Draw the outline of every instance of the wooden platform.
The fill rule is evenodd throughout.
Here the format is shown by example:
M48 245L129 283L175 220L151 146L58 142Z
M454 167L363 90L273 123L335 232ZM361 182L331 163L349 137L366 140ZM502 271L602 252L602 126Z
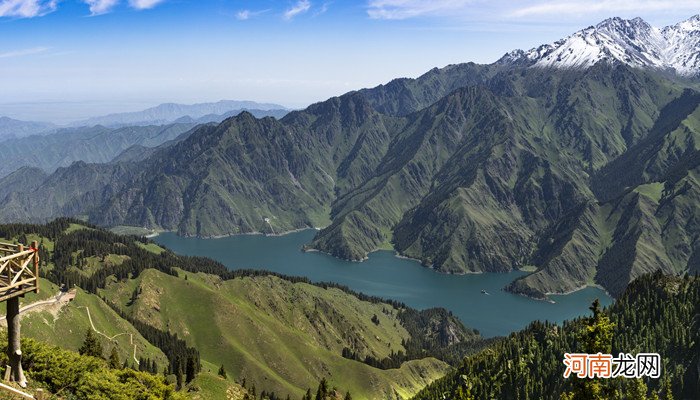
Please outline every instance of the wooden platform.
M0 302L14 297L21 296L27 293L32 292L38 293L39 289L38 270L39 261L37 243L35 242L27 249L21 244L18 245L6 243L0 243Z

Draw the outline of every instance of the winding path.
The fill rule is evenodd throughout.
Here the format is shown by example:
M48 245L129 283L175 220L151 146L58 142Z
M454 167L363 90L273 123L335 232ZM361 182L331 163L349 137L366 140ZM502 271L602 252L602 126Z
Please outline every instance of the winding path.
M73 289L67 292L60 291L52 298L35 302L24 306L20 308L20 314L30 311L41 311L53 305L59 304L61 308L66 305L76 297L77 290ZM137 345L134 342L132 333L124 332L110 337L98 330L95 326L91 316L89 308L86 306L78 306L75 308L85 308L92 330L96 333L112 341L116 338L123 335L130 335L130 344L133 345L133 353L132 357L137 366L141 364L136 356ZM7 316L0 316L0 321L4 321Z
M96 328L91 317L90 311L87 306L79 306L75 308L82 308L86 309L89 321L94 332L106 338L111 341L114 341L115 338L124 335L130 335L130 344L134 345L133 354L133 358L137 366L141 364L140 363L136 356L136 345L133 340L133 334L126 332L120 333L116 335L110 337L96 329Z

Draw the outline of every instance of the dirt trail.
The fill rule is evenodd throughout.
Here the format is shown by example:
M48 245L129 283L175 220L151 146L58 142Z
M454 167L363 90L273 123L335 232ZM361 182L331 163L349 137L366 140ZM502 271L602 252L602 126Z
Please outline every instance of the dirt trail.
M73 288L72 290L65 292L60 291L53 297L49 299L35 302L24 306L20 308L20 314L44 311L50 312L54 318L57 318L58 314L62 308L75 298L77 291ZM2 315L0 318L0 325L6 326L6 316Z
M20 315L28 313L46 311L51 313L54 319L58 318L60 310L76 297L77 291L76 289L72 289L67 292L60 291L53 297L49 299L35 302L24 306L20 308ZM88 307L84 306L79 306L76 308L85 308L92 330L96 333L112 341L117 337L124 335L130 335L130 344L134 346L132 357L137 365L139 365L139 361L136 355L137 346L134 342L132 334L125 332L110 337L97 329L94 324ZM6 316L2 315L0 318L0 326L7 327Z
M133 334L125 332L110 337L96 329L96 328L91 317L90 311L87 306L81 306L77 307L86 309L89 321L94 332L106 338L111 341L112 341L117 337L124 335L130 335L130 344L134 346L133 353L133 358L137 366L141 364L140 363L136 356L136 349L137 347L133 339Z

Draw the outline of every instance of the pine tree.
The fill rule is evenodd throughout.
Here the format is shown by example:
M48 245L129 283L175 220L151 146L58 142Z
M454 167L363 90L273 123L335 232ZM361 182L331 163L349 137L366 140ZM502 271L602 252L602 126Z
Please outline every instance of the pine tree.
M188 357L186 367L186 383L190 383L196 376L196 368L194 359L190 357Z
M81 355L85 355L102 358L103 351L102 346L97 337L94 335L92 329L88 328L85 339L83 345L79 348L79 352Z
M223 364L222 364L219 369L218 374L221 377L225 379L227 378L227 375Z
M669 377L666 377L663 381L662 385L663 395L663 399L666 400L674 400L674 398L671 386L671 381Z
M580 342L583 344L583 353L594 354L599 352L605 354L610 354L612 347L612 341L615 324L611 322L609 317L602 312L598 298L597 298L589 309L592 311L593 315L586 319L586 323L582 331L579 335ZM619 397L610 381L605 383L606 379L590 379L573 377L573 391L566 393L562 393L561 400L611 400Z
M181 363L177 362L176 365L176 386L178 390L182 389L183 385L183 376L182 367Z
M348 391L345 396L344 399L345 400L352 400L352 397L350 391Z
M119 369L121 364L118 353L117 352L116 347L112 347L112 349L109 358L109 367L113 369Z
M633 379L629 382L626 399L629 400L647 400L647 386L642 379L636 378L638 379Z
M612 341L614 326L609 317L602 312L598 298L597 298L589 309L592 311L593 315L588 318L588 322L583 335L584 351L590 354L594 354L600 352L604 354L610 354L612 347Z
M325 378L322 378L319 384L316 395L315 400L324 400L326 397L328 393L328 387L327 382Z

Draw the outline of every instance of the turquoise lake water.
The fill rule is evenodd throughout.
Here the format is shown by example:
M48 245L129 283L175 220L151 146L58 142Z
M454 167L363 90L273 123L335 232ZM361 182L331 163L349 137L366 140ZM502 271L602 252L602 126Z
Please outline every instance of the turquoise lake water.
M300 250L303 244L308 243L315 236L316 230L305 230L280 236L245 235L214 239L184 238L171 233L164 233L154 238L155 241L182 255L207 256L221 262L231 269L261 269L294 276L304 276L315 282L337 282L359 292L400 301L415 308L443 307L454 312L467 326L478 329L485 337L505 335L524 327L533 320L561 321L585 314L594 298L599 298L603 305L609 305L613 300L603 291L596 288L587 288L568 295L551 296L555 303L534 300L506 292L501 289L514 279L526 273L520 272L501 274L491 273L463 275L445 275L421 266L418 262L396 257L393 252L385 251L373 252L365 262L352 262L341 260L319 252L304 252ZM489 295L481 293L484 289Z

